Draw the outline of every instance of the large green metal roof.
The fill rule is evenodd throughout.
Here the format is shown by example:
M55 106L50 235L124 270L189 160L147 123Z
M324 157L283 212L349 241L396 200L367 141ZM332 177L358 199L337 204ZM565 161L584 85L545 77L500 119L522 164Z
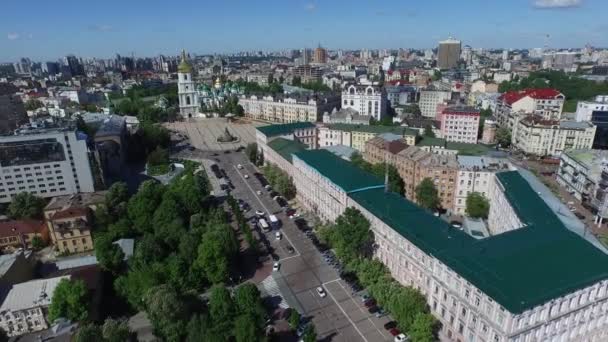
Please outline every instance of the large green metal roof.
M417 131L413 129L399 126L393 126L371 125L349 124L338 123L328 125L329 128L334 130L347 131L351 132L353 131L357 132L378 133L376 134L385 133L392 133L403 136L408 135L417 135Z
M305 151L295 155L347 192L351 198L383 221L397 232L426 253L438 259L512 313L519 313L556 298L608 278L608 256L578 235L567 229L554 213L517 171L499 173L497 177L506 189L505 194L525 227L480 240L475 239L461 231L452 228L445 222L397 194L384 191L379 180L329 152Z
M296 123L280 124L276 124L258 127L255 128L268 137L293 133L297 129L303 129L316 127L313 123L309 122L294 122Z
M384 188L383 180L355 166L351 163L341 158L326 150L307 150L301 152L295 153L295 157L305 162L344 191L350 193L375 188Z
M307 146L301 142L287 139L283 138L277 138L268 143L268 147L269 147L275 151L285 159L291 163L292 163L292 154L302 151L306 150Z

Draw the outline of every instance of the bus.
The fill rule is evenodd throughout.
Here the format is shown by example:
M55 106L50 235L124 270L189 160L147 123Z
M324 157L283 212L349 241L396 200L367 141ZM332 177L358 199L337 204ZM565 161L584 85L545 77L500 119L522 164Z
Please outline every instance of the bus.
M265 231L269 231L270 230L270 226L268 224L265 219L261 218L258 220L258 224L259 228Z
M276 229L280 227L280 222L278 218L274 215L269 215L270 224L272 228Z

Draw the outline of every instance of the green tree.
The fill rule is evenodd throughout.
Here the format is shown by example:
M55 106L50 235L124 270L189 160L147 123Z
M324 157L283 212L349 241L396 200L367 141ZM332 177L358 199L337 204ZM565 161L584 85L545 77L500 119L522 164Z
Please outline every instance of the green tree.
M338 217L335 224L331 229L332 233L330 237L331 244L339 257L347 262L359 256L363 256L370 255L371 251L371 245L373 242L373 234L370 229L370 222L362 215L360 211L352 207L348 207L343 214Z
M45 204L45 200L34 195L34 194L27 192L22 192L15 195L9 205L7 210L8 216L14 219L38 219L42 218L43 210Z
M234 330L235 340L238 342L257 342L262 341L263 336L263 332L261 328L256 324L256 318L249 314L243 314L236 317L234 324Z
M229 290L221 284L211 287L208 306L210 316L214 326L218 327L219 331L232 331L233 324L236 313L235 310L235 305Z
M95 241L95 253L98 261L102 268L115 274L119 272L124 260L124 254L122 250L118 245L113 243L108 234L96 236Z
M416 289L409 287L401 287L400 290L391 297L390 306L390 310L392 315L398 323L401 330L409 331L418 313L424 313L428 312L428 309L425 297Z
M292 308L290 312L290 315L288 319L288 322L291 329L294 330L298 328L301 318L301 316L298 311Z
M297 76L293 76L292 79L291 85L294 86L301 86L302 82L301 84L301 77Z
M208 280L214 284L222 283L228 280L230 268L230 262L238 247L234 233L231 227L225 224L220 224L214 229L203 234L202 241L198 249L198 254L196 262L204 271Z
M93 323L89 323L84 325L80 327L76 333L73 338L73 342L105 342L102 333L101 328Z
M166 341L181 341L185 332L186 320L188 316L188 312L187 307L174 289L167 285L161 285L148 290L144 298L146 311L151 322L154 327L155 331L159 333Z
M104 323L102 327L102 334L104 339L108 342L124 342L132 340L132 335L128 326L127 322L124 320L116 320L111 318L107 318Z
M410 329L408 331L410 336L414 342L432 342L437 340L437 331L439 324L435 317L429 313L417 313L412 324Z
M153 221L152 219L157 208L160 203L165 188L160 184L152 180L148 180L141 184L137 193L131 197L128 203L128 215L137 231L142 232L149 232L153 230Z
M302 337L303 342L316 342L317 340L317 336L314 325L311 323L305 328L304 333Z
M248 157L249 161L257 165L258 149L257 143L250 143L246 146L245 153Z
M468 195L466 201L466 212L470 217L477 218L487 218L489 212L490 204L487 198L478 192L473 192Z
M118 277L115 281L114 286L121 297L125 298L132 307L140 310L144 309L144 304L143 299L148 290L153 287L161 284L165 281L166 271L162 263L154 262L149 264L143 263L137 263L125 274Z
M33 249L35 250L39 250L45 247L46 245L45 241L39 236L37 235L33 237L31 243Z
M61 317L66 318L72 321L83 321L87 319L88 315L88 291L85 284L82 280L75 280L61 279L53 293L51 303L49 307L49 321L52 322Z
M424 129L424 136L426 137L435 138L436 136L431 125L426 125Z
M511 145L511 134L510 130L504 127L501 127L497 129L496 134L496 139L498 143L501 147L505 148Z
M106 194L104 203L109 210L111 214L117 216L121 216L126 208L126 203L129 199L128 190L126 183L122 182L118 182L111 185Z
M417 202L421 207L428 209L436 209L440 204L440 202L437 189L431 178L425 178L421 183L416 186L415 191Z
M24 108L28 111L32 111L43 107L44 106L42 102L39 100L35 99L31 99L27 101L26 101L24 105Z
M207 313L204 313L193 316L188 323L187 328L187 333L186 342L203 342L207 341L218 342L226 341L230 338L224 331L220 331L218 327L214 326L212 321Z
M169 162L169 153L166 149L162 148L159 146L157 146L156 149L149 154L147 160L148 164L152 166L163 165L168 164Z

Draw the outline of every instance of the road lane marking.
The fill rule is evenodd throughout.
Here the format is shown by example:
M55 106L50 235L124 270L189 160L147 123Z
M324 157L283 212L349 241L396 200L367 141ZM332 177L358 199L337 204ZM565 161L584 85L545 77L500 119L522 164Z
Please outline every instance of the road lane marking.
M368 315L369 313L367 312L357 304L357 302L354 297L350 295L346 288L339 281L339 285L353 302L355 305L363 314ZM367 317L368 321L373 325L380 334L381 336L386 337L383 331L380 329L378 327L373 321L371 318L373 317L371 315Z
M329 295L336 304L341 311L354 328L362 338L365 342L369 342L367 339L358 328L356 324L354 323L350 317L345 311L340 304L335 298L331 292L327 289L325 289L327 294L329 294ZM334 282L339 281L339 279L337 279L330 281L323 284L326 284Z

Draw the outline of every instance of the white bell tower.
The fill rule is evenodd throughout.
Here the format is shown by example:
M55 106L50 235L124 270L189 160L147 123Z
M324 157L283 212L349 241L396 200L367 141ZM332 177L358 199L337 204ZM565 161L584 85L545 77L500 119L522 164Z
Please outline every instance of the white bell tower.
M195 117L199 112L199 108L198 93L196 89L196 85L192 77L192 66L188 63L185 50L182 50L181 61L178 67L178 96L180 113L184 118Z

